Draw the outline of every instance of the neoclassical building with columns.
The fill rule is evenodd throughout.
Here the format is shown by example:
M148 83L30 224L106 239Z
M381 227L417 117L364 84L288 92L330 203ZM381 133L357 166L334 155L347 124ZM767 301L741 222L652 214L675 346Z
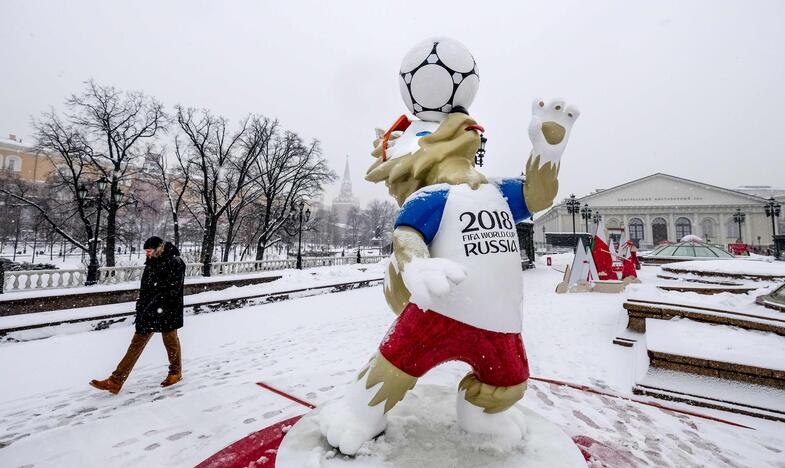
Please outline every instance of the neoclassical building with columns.
M610 236L618 239L623 234L644 249L652 248L663 241L677 241L687 234L696 234L711 243L720 244L736 243L739 238L739 225L733 218L738 208L746 215L741 227L741 239L745 244L766 245L773 243L771 219L766 216L764 207L768 199L755 195L661 173L657 173L611 188L597 191L577 199L582 209L586 205L595 213L600 213ZM548 233L572 233L573 219L563 201L547 211L534 217L534 229L535 241L547 243ZM576 232L586 232L586 223L579 212L575 217ZM779 235L785 227L785 212L776 221ZM594 220L589 220L588 231L594 233L596 226ZM783 195L775 196L782 203Z

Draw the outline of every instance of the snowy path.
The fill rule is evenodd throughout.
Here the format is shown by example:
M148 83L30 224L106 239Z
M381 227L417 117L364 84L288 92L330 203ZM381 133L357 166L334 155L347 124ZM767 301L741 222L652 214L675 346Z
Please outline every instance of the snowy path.
M89 379L107 377L127 346L133 331L131 326L53 337L37 341L0 344L0 466L192 466L230 443L268 425L303 412L303 407L257 387L254 382L263 381L317 404L341 394L341 388L367 360L393 319L378 287L223 312L189 317L181 333L184 357L184 382L163 391L156 386L166 373L166 359L160 339L154 337L119 396L104 395L87 386ZM785 425L718 412L711 413L759 429L752 431L549 384L532 382L523 403L560 425L571 435L586 435L626 453L631 463L640 466L785 466ZM610 344L623 320L622 295L582 294L556 295L552 292L561 274L544 267L525 273L525 339L533 375L561 379L629 394L633 379L632 351ZM420 382L455 387L468 368L460 363L449 363L426 375Z

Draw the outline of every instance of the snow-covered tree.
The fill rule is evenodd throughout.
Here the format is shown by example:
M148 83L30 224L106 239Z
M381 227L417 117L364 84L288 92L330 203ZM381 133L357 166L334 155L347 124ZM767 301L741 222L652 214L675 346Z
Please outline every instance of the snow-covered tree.
M141 92L119 90L111 86L103 86L90 79L81 93L73 94L66 102L67 121L77 129L89 150L84 153L90 162L90 173L106 177L108 184L106 203L106 234L104 244L107 266L114 266L118 218L118 212L124 207L135 204L136 200L129 196L116 200L114 196L140 175L142 161L148 143L166 130L167 118L161 103Z
M176 119L187 144L187 150L181 153L180 158L185 158L191 165L193 182L191 189L195 195L193 198L201 210L203 235L201 245L201 260L204 276L210 276L216 237L220 220L238 198L257 182L260 175L257 162L273 135L278 123L254 114L241 120L237 130L231 132L227 119L212 114L206 110L199 110L177 106L176 111Z
M262 211L255 214L256 259L263 259L265 249L279 241L278 233L287 222L292 205L297 201L313 199L322 189L324 185L334 180L336 175L328 166L322 154L319 142L316 139L307 144L294 132L285 131L276 133L263 150L257 162L257 171L260 175L256 183L262 193L263 207Z

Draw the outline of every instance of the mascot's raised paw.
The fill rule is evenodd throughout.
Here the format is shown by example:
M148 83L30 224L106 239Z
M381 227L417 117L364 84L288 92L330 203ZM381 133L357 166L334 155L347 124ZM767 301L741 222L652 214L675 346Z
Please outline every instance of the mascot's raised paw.
M533 146L530 161L539 157L539 167L543 166L549 162L556 167L557 173L561 157L566 146L572 126L580 114L577 108L566 106L562 100L557 99L547 103L542 100L535 100L532 105L532 120L529 126L529 136Z
M566 146L572 126L580 114L577 108L566 106L562 100L555 100L547 103L542 100L535 100L532 105L532 119L529 129L529 134L533 147L526 165L526 183L523 188L528 209L533 213L539 212L550 207L558 192L558 177L561 157Z
M463 266L456 262L441 258L416 258L407 264L402 273L403 282L411 294L410 301L424 310L431 309L434 299L444 296L449 293L453 286L460 284L466 277L467 272Z
M373 142L373 147L372 156L376 158L381 158L383 154L383 149L391 150L395 145L397 139L401 136L403 132L399 131L395 131L391 133L385 145L384 138L385 130L380 128L375 128L375 138Z

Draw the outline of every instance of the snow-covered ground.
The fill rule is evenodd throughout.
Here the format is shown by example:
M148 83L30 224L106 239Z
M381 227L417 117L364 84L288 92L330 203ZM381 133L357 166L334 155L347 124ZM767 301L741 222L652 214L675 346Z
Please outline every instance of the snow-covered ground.
M271 424L304 412L304 408L258 387L255 382L263 381L318 405L337 396L374 351L394 318L384 302L381 286L188 317L180 334L183 348L184 382L163 390L157 386L166 373L166 356L160 339L154 337L119 396L96 391L86 384L90 379L107 377L125 351L134 329L124 323L101 331L62 334L35 341L0 344L0 466L193 466L237 439ZM747 429L533 380L522 404L561 426L570 436L586 435L626 454L631 466L713 466L785 467L785 424L693 407L683 408L724 418L754 428ZM533 376L570 381L629 396L640 363L631 349L612 345L612 340L626 324L622 295L584 293L556 295L553 291L563 274L538 262L538 268L524 273L524 337ZM444 385L454 389L468 368L462 363L447 363L420 379L421 384ZM337 281L349 281L358 271L334 266L323 273ZM318 281L307 272L290 280L303 288ZM644 283L656 281L657 267L646 267L640 272ZM555 259L559 265L567 264L569 255Z

